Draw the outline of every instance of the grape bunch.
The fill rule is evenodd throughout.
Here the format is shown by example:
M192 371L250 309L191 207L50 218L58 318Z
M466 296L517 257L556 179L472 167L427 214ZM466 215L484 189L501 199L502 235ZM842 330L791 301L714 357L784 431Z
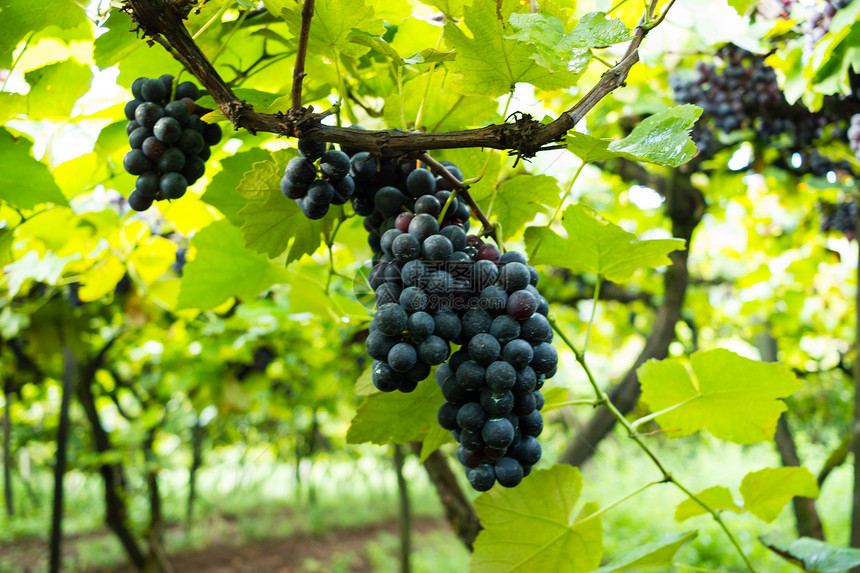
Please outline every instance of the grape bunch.
M821 216L821 231L826 232L831 230L843 233L850 240L856 239L856 230L858 211L858 204L856 200L850 199L835 204L825 203L820 204Z
M804 37L804 52L807 56L811 54L817 44L830 29L833 18L837 11L848 6L852 0L825 0L820 3L814 2L806 4L807 16L801 26Z
M851 149L854 153L856 158L860 161L860 112L851 116L847 133L849 144Z
M684 78L676 74L669 79L678 103L690 103L703 107L703 112L691 135L700 153L708 158L719 149L717 133L731 134L740 130L749 130L761 142L778 147L789 155L798 153L802 160L799 165L791 164L792 168L800 169L821 177L834 170L851 171L850 165L846 161L835 162L820 154L813 143L824 136L828 127L830 136L837 139L844 139L848 116L842 110L851 109L851 104L833 96L823 108L828 112L812 112L800 103L789 104L780 90L774 70L765 64L764 57L729 44L718 50L714 63L698 62L693 77Z
M127 133L131 149L123 158L124 169L130 174L138 176L134 188L127 200L132 209L142 211L148 209L154 200L177 199L184 195L188 187L204 175L206 161L210 155L210 147L221 140L222 133L219 125L203 123L200 116L208 112L194 103L202 94L192 82L182 82L174 89L174 77L166 74L156 79L138 78L133 82L131 89L134 98L125 105L125 114L128 120Z
M497 259L498 270L494 279L479 292L476 303L462 317L461 347L448 361L437 369L436 377L446 401L439 409L437 419L442 427L449 430L458 442L457 458L465 467L469 484L478 491L487 491L498 481L504 487L515 487L541 458L541 448L537 439L543 428L542 410L544 399L541 390L545 381L556 373L558 357L552 343L553 335L551 326L547 319L548 305L537 289L537 274L520 253L509 251Z
M300 139L298 145L300 156L291 159L285 169L285 173L280 182L281 191L287 198L294 199L306 218L314 220L320 219L327 214L331 205L343 205L351 198L355 190L355 183L350 173L350 157L342 151L334 149L327 150L326 143ZM319 167L314 163L319 159Z
M445 213L440 227L457 226L468 232L470 212L467 202L451 197L452 186L450 182L426 169L418 166L414 160L396 161L376 158L368 152L360 151L351 157L352 173L356 181L356 193L352 200L353 207L356 213L365 217L364 226L368 233L368 243L373 253L374 262L393 262L393 255L386 254L382 246L382 238L386 232L396 228L407 229L413 215L420 210L437 219L445 207ZM461 182L463 177L457 166L449 162L441 162Z

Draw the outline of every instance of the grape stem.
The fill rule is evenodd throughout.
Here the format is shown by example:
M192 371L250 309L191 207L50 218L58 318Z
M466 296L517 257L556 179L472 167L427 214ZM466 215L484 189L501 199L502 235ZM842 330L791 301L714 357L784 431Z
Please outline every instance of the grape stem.
M573 353L577 361L583 369L594 392L597 397L611 413L618 423L622 425L628 433L628 437L634 441L662 474L664 482L673 484L710 514L727 536L745 563L750 573L756 573L755 568L743 550L738 540L723 520L719 513L700 499L674 477L666 468L664 464L655 453L640 437L635 431L631 424L612 402L598 384L586 361L584 353L577 349L566 334L559 326L555 318L550 318L549 321L555 331L566 345ZM599 304L596 296L593 304Z
M541 235L528 257L529 261L534 261L536 254L544 239L550 230L551 226L558 217L566 201L572 190L575 183L587 162L583 161L575 173L569 185L558 206L541 234Z
M300 112L301 108L302 82L305 75L304 68L310 31L312 17L314 12L314 0L304 0L301 14L302 18L295 63L291 93L291 97L292 105L290 110L292 114L296 114Z
M498 243L495 228L468 192L468 187L456 177L443 165L424 152L417 154L417 158L426 164L437 174L452 184L458 191L459 196L466 200L472 212L481 223L483 227L482 234L491 237Z

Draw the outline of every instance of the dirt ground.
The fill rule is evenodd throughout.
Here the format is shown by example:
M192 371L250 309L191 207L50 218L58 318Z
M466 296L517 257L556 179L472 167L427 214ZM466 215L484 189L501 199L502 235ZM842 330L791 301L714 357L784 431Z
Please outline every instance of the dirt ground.
M349 564L349 570L356 573L365 573L371 571L371 564L368 558L366 546L384 532L397 536L397 522L394 520L352 528L334 528L322 535L300 534L288 538L236 546L223 539L212 540L216 544L206 548L169 555L169 561L174 573L297 573L309 559L317 562L323 572L329 569L325 565L337 554L354 554L354 558ZM14 562L19 570L30 572L43 571L46 563L45 542L25 541L16 543ZM415 518L412 530L417 533L424 533L447 527L442 518ZM0 570L8 570L3 567L13 564L6 560L11 557L10 547L4 547L0 543ZM124 566L119 568L90 570L86 573L137 573L133 568ZM64 567L63 571L73 571Z
M282 539L237 547L219 546L170 556L169 561L175 573L292 573L300 571L300 566L309 558L325 563L335 554L355 553L356 557L350 564L350 571L357 573L371 572L371 566L364 548L382 532L397 534L397 521L381 523L346 529L334 529L320 536L304 534ZM413 532L424 533L447 526L443 519L436 518L416 518L413 525ZM132 568L122 568L111 571L104 570L97 573L136 573Z

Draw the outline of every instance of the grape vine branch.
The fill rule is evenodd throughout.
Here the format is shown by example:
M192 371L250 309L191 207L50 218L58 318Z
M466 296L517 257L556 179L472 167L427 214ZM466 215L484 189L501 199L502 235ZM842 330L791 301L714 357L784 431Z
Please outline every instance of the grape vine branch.
M251 105L239 99L219 74L183 25L187 2L178 0L126 0L125 9L131 13L138 31L161 44L195 76L217 103L220 111L237 129L243 128L252 133L269 132L290 137L300 137L314 141L324 141L366 150L380 156L399 156L412 152L423 152L434 149L480 147L504 150L526 157L532 157L547 144L560 141L597 103L614 90L623 86L631 68L639 61L638 48L648 32L659 21L653 21L657 0L651 1L624 55L616 65L603 73L599 81L575 105L549 124L542 124L529 116L523 116L513 122L460 131L430 133L395 130L360 130L324 125L320 122L328 113L314 113L312 108L301 108L301 82L304 75L304 59L314 0L305 0L302 13L302 31L300 35L292 91L292 108L286 113L267 114L256 112Z

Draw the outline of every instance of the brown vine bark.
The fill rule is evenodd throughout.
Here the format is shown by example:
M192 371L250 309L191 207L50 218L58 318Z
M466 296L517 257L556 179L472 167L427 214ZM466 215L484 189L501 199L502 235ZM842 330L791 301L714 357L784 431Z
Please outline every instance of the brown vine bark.
M626 53L618 64L606 71L596 85L575 105L546 126L531 117L523 117L514 122L461 131L438 133L404 132L400 130L361 130L321 125L320 120L326 114L315 114L308 108L295 109L296 85L304 73L299 74L293 90L293 108L286 114L262 114L254 111L252 106L240 100L224 81L191 37L183 22L184 15L179 3L168 0L127 0L126 7L143 34L166 44L174 55L201 83L216 102L222 114L233 123L235 129L243 128L252 133L260 131L318 141L332 142L354 148L364 149L383 156L397 156L412 152L439 149L477 147L510 150L524 156L532 156L545 145L559 141L604 97L619 87L623 86L631 68L639 61L638 48L647 32L645 26L637 28ZM652 15L657 3L651 3Z
M472 552L474 542L481 528L480 522L474 507L465 495L449 465L446 457L437 449L427 457L423 464L428 476L435 487L442 503L446 518L455 533L468 549ZM420 456L421 443L412 443L413 451Z
M98 467L105 486L104 492L106 511L105 519L108 526L116 535L133 565L139 570L143 569L146 563L146 558L138 542L128 524L129 516L126 502L127 496L125 475L121 462L103 463ZM97 371L101 365L108 350L116 339L112 339L85 368L78 385L78 399L91 426L96 450L100 455L114 450L108 433L101 422L95 402L92 386Z
M814 499L809 498L793 497L792 503L796 524L796 529L799 536L810 537L821 540L825 539L821 522L817 512ZM783 412L778 421L774 439L783 466L790 467L798 467L802 465L800 461L795 442L786 418L786 412ZM764 362L777 362L777 340L768 331L758 337L757 344Z
M61 566L62 527L64 489L64 480L66 469L68 436L70 431L69 412L71 402L78 380L78 360L68 344L63 343L63 352L62 395L57 436L56 440L57 448L54 470L54 489L50 545L49 573L59 573Z
M688 282L687 260L693 232L704 214L705 204L703 194L689 182L689 178L676 170L672 170L668 179L661 187L666 200L666 211L672 221L672 236L686 240L687 249L670 253L672 264L664 273L664 298L658 309L655 324L642 351L622 380L608 392L608 397L623 415L630 412L638 401L641 390L636 372L637 368L651 358L662 359L668 355L669 344L675 339L675 327L680 318ZM578 466L588 461L596 450L598 444L614 427L616 420L608 409L601 407L577 434L560 457L560 462ZM649 173L640 166L636 165L642 172Z
M3 385L4 398L5 404L2 423L3 433L3 470L4 492L4 502L7 517L13 517L15 512L14 507L14 501L12 485L12 465L13 461L11 435L12 429L11 414L13 387L11 380L6 380Z

